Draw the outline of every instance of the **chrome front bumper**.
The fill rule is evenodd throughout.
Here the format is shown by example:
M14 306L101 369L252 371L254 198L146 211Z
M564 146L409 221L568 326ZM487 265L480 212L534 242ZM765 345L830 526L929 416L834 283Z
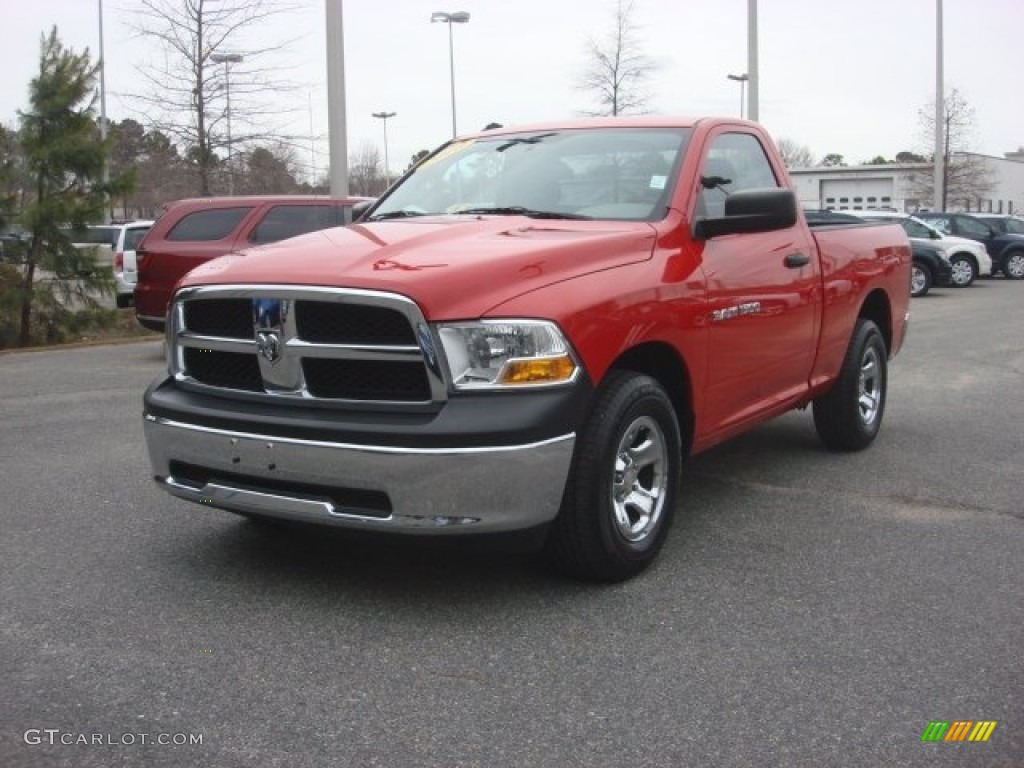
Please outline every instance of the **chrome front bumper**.
M145 414L144 429L156 482L174 496L212 507L279 518L359 529L428 534L482 533L520 530L548 523L557 515L570 466L575 438L574 433L526 445L442 449L416 449L335 443L269 436L202 427ZM386 508L369 511L337 500L345 495L319 491L336 488L359 495L370 491L387 500ZM200 468L199 476L192 469L174 474L173 467Z

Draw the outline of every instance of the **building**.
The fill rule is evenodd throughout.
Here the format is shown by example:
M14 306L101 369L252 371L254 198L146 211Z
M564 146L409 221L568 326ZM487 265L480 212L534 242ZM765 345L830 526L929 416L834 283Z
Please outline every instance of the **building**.
M921 174L930 179L934 171L931 163L895 163L872 165L816 167L790 169L800 203L804 208L838 210L891 209L907 213L932 209L932 199L921 199L918 189ZM947 208L952 211L979 211L1003 213L1024 213L1024 151L1007 153L1003 158L969 153L991 171L994 183L992 194L984 199L949 199Z

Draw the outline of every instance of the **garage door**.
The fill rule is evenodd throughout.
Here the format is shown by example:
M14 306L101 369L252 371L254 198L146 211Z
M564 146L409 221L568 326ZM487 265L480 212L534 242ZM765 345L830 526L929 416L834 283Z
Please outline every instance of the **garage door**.
M821 186L822 208L832 210L867 210L893 208L893 178L878 178L823 180Z

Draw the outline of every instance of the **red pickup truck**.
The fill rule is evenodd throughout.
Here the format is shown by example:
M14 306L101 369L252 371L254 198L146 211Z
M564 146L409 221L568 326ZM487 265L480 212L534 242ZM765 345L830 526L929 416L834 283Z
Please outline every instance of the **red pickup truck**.
M759 125L739 120L643 117L593 120L494 130L450 141L414 168L355 223L209 262L190 273L179 286L168 317L169 372L145 392L145 433L156 483L175 496L257 518L283 518L366 530L445 535L536 529L544 533L546 554L571 574L609 582L634 576L657 557L677 506L682 459L792 409L813 405L814 424L825 445L834 450L865 449L878 433L886 403L888 361L901 348L908 320L911 250L898 224L857 224L808 228L774 144Z

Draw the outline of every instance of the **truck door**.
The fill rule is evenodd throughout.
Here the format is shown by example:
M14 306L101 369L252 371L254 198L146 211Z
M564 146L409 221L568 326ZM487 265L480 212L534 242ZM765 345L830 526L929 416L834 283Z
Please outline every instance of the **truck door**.
M806 390L813 361L820 308L820 278L816 247L802 218L792 228L760 233L729 234L705 240L701 262L707 279L710 339L706 420L704 428L711 432L726 431ZM725 197L739 190L781 186L758 136L749 133L720 132L706 145L694 216L718 217L724 214Z

